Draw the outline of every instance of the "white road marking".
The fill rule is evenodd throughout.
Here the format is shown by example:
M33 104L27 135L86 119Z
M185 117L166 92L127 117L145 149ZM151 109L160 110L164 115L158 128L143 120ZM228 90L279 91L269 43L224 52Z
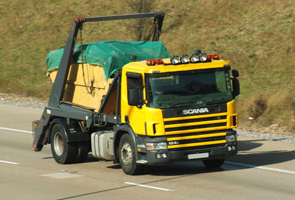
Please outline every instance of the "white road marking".
M233 162L227 161L225 161L225 163L235 165L241 166L245 167L254 168L265 170L279 172L284 173L291 174L295 175L295 171L286 170L277 168L266 167L262 166L258 166L247 164Z
M21 163L12 162L10 161L0 160L0 163L12 164L16 165Z
M73 178L79 177L83 177L83 175L80 175L73 173L65 171L63 171L61 172L49 174L44 174L39 176L41 176L53 178L58 179Z
M154 189L166 191L176 191L174 190L164 188L156 187L147 185L134 183L128 182L123 182L126 184L137 186L149 188Z
M27 133L32 134L32 131L29 131L17 129L2 127L0 127L0 130L4 130L18 132Z

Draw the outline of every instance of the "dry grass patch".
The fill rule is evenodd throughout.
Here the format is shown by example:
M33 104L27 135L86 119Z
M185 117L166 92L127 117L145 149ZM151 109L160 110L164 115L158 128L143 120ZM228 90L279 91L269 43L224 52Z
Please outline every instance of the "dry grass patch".
M204 52L211 53L218 53L222 58L231 62L232 67L240 70L241 94L237 99L237 109L241 120L246 119L249 115L246 104L253 103L258 94L262 94L267 99L268 107L258 119L266 122L273 120L285 122L290 128L295 127L291 123L294 118L294 105L287 102L294 102L295 76L293 56L295 52L295 2L291 0L282 1L246 0L237 1L233 0L163 0L155 1L151 0L150 10L155 11L163 10L166 14L161 38L172 55L190 54L196 49L200 49ZM133 10L127 10L126 2L131 0L118 1L112 0L106 1L100 0L94 1L84 0L78 1L36 0L28 0L24 3L18 0L0 2L0 22L5 25L1 28L0 42L5 45L0 45L0 92L11 92L29 96L49 97L51 84L45 75L46 71L45 59L49 51L64 47L74 17L83 16L98 16L118 14L124 14ZM130 28L135 22L120 21L85 24L83 32L83 43L94 42L105 40L136 40ZM274 109L272 105L273 101L279 107ZM271 116L268 120L265 115ZM276 98L281 100L276 102Z

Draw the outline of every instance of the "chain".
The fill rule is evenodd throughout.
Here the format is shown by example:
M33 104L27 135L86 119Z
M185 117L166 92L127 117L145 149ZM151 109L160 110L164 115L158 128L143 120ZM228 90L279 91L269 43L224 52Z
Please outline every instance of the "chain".
M82 65L82 71L84 84L87 91L87 93L92 94L93 88L94 90L93 85L93 81L91 81L91 86L88 86L88 84L86 84L86 81L84 69L83 53L83 48L82 43L83 45L82 40L82 26L80 29L80 43L81 41L80 47L81 55L82 59L81 57Z
M150 39L152 30L153 30L156 24L157 27L157 21L155 20L151 27L150 28L150 29L146 37L146 40L145 41L151 40Z

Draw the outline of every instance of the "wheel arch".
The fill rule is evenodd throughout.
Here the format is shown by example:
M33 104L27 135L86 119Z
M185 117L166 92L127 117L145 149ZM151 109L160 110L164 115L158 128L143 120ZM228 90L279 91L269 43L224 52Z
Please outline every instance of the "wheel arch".
M60 124L65 132L66 136L66 141L69 142L75 142L86 141L90 141L90 137L88 133L89 132L84 132L78 124L78 122L72 119L70 121L75 123L68 124L67 119L63 118L54 118L50 123L49 128L46 130L48 143L51 143L50 138L51 140L51 131L54 125L56 124Z
M68 131L68 126L65 119L61 118L54 118L50 123L50 125L48 129L47 128L47 133L48 143L51 144L51 131L54 126L54 125L58 124L61 125L61 126L65 133L67 142L69 142L68 134L69 130Z
M129 134L131 137L134 144L135 149L136 153L136 160L138 160L137 151L136 145L137 147L136 140L136 135L133 130L129 125L124 125L115 128L114 139L113 147L114 159L114 163L119 163L119 155L118 153L119 145L121 138L124 134Z

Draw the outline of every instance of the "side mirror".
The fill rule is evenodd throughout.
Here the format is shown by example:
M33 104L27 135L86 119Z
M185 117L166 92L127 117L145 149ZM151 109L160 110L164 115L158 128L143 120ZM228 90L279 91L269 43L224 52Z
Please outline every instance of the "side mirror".
M140 103L139 92L138 88L131 88L129 89L128 90L128 104L132 106L138 106L142 103Z
M238 70L234 69L233 68L232 73L233 77L235 78L239 77L239 73Z
M240 94L240 87L239 80L235 78L232 79L233 87L233 94L234 98Z

